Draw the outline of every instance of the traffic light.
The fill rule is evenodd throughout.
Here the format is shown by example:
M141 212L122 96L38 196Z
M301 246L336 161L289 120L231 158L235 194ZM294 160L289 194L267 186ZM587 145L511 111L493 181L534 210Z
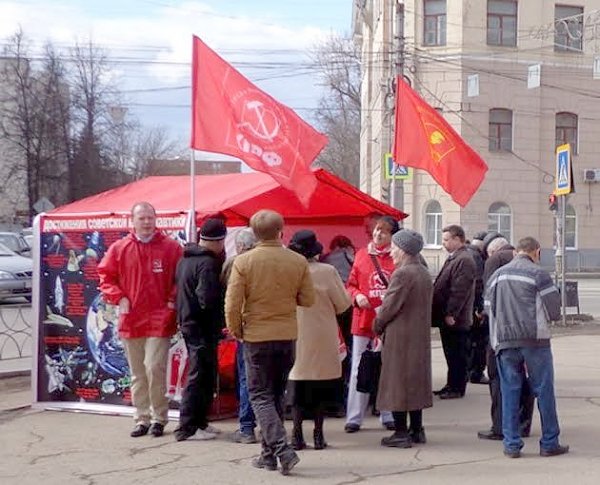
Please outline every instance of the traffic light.
M556 212L558 209L558 197L554 194L550 194L549 199L549 210Z

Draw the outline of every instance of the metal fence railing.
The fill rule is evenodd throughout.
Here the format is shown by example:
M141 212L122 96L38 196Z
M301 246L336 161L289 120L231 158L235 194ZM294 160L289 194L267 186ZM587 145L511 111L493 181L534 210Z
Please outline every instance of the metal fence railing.
M0 305L0 372L22 368L28 368L31 361L33 342L32 334L33 324L33 312L30 304L4 304Z

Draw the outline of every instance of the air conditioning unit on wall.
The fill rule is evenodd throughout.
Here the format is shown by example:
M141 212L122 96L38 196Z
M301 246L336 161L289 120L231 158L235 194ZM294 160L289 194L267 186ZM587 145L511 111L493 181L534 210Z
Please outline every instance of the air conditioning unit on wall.
M583 181L587 183L596 183L600 182L600 169L584 169L583 172Z

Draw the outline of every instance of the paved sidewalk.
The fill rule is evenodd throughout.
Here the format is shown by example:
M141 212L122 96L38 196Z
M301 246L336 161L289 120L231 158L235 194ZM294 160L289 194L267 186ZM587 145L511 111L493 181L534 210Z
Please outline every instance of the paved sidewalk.
M290 477L250 467L250 459L258 452L258 445L243 445L230 443L221 438L212 442L175 442L171 433L176 424L170 423L164 438L145 437L132 440L128 435L132 424L129 418L36 410L21 407L29 401L26 377L0 380L0 483L4 485L53 484L204 484L305 483L342 485L355 483L484 484L505 483L548 484L600 484L600 336L596 330L572 335L561 335L553 340L559 413L562 429L562 442L571 445L571 454L553 458L543 458L538 456L539 414L535 413L532 437L527 439L523 457L517 460L506 459L502 454L501 443L477 440L476 432L489 426L489 398L486 386L471 385L464 400L435 401L433 408L425 412L424 419L429 443L405 450L381 448L379 440L387 434L374 418L369 418L363 430L353 436L343 432L343 419L326 420L326 436L331 448L321 451L307 450L300 452L301 461ZM439 342L434 342L434 387L442 385L445 368ZM236 423L232 420L215 423L226 432L234 431ZM307 425L304 430L307 438L313 434Z

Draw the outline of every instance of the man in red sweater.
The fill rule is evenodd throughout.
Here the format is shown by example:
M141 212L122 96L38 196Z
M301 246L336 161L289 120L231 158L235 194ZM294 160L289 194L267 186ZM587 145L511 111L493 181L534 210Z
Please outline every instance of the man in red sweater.
M146 202L139 202L132 207L133 230L129 235L111 245L98 267L100 279L100 290L108 303L119 306L119 335L124 345L131 374L131 389L134 412L135 426L131 433L132 438L146 435L149 430L154 437L162 436L168 419L168 399L166 395L166 370L170 339L176 330L175 297L176 293L175 278L176 265L183 251L178 243L164 235L156 229L156 215L154 207Z

